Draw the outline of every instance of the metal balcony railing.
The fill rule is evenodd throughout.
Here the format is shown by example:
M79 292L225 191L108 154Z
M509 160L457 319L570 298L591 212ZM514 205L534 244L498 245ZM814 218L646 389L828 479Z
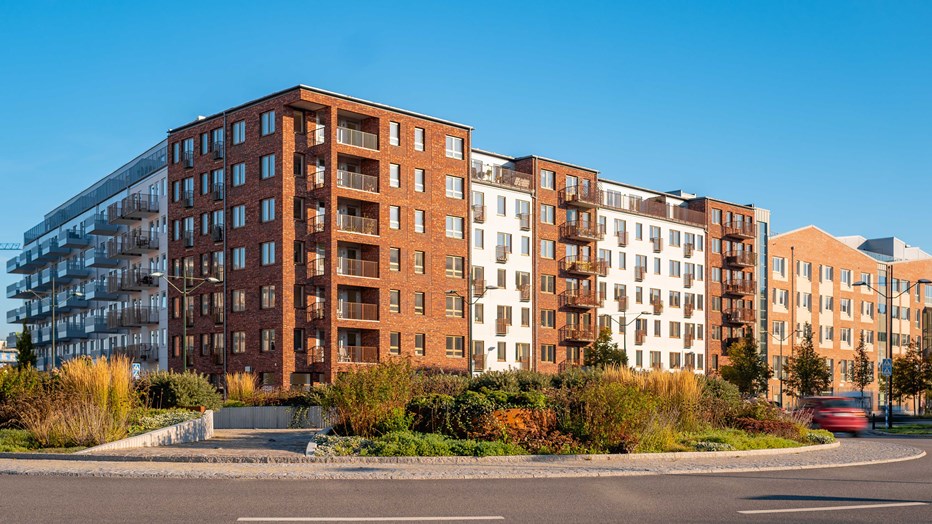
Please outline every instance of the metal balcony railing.
M309 349L307 356L307 365L311 366L317 363L321 363L325 362L326 356L326 348L323 346L314 346Z
M212 193L214 201L222 201L224 198L224 188L223 184L215 183L212 188Z
M635 333L635 344L638 345L643 345L645 342L647 334L646 330L636 330Z
M366 192L375 193L379 193L379 177L345 170L337 170L337 186Z
M470 171L472 180L484 183L491 184L503 187L529 191L533 189L533 176L528 173L519 172L512 169L496 165L485 164L475 159L470 166Z
M694 277L692 273L687 273L683 275L683 283L685 288L691 288L693 284L694 280Z
M733 251L735 250L726 252L725 257L725 261L730 265L737 267L753 267L756 263L756 256L754 252L745 250L743 251Z
M193 150L186 150L182 152L182 163L184 168L193 168L194 166L195 154Z
M628 235L627 231L617 231L616 234L618 245L620 247L626 247L628 244Z
M379 308L378 304L358 302L339 301L337 307L337 313L338 319L347 320L379 321Z
M320 214L309 217L307 222L308 224L308 234L320 233L325 231L326 215Z
M509 256L509 250L507 246L496 246L496 262L501 263L507 263Z
M658 315L662 314L664 305L662 300L656 299L651 301L652 306L654 315Z
M561 237L574 240L589 241L600 241L604 239L605 233L605 226L603 225L587 221L568 221L559 227Z
M599 292L592 290L569 289L560 294L561 300L561 305L565 307L582 308L588 309L593 308L602 307L604 298Z
M646 273L646 267L642 266L635 266L634 271L636 282L640 282L644 280Z
M343 214L337 214L337 228L339 231L363 234L372 235L378 235L379 228L377 219Z
M379 150L378 139L378 135L358 130L350 129L345 127L337 126L337 142L341 144L349 145L377 151Z
M750 308L733 308L723 311L723 317L725 321L731 323L744 324L753 323L755 320L754 310Z
M374 346L338 346L338 361L341 363L360 363L371 364L378 363L378 348Z
M217 242L222 242L224 235L224 229L222 224L217 225L213 225L211 228L211 235L212 241Z
M694 252L695 248L694 244L690 243L684 243L683 246L684 257L687 258L691 258Z
M617 303L619 312L626 312L628 309L628 298L625 294L616 298Z
M214 160L221 160L224 156L224 145L223 141L213 141L210 145L210 149Z
M503 318L497 318L496 321L496 335L502 336L507 335L510 323L507 319Z
M691 303L687 302L684 307L684 317L687 318L691 318L694 312L695 308L695 306Z
M571 324L559 329L559 336L561 340L572 342L591 342L595 340L597 336L595 330L588 326L577 326Z
M520 299L522 302L526 302L530 301L531 297L531 288L530 284L521 284L517 287L520 293Z
M653 252L658 253L662 252L663 248L663 241L661 237L655 237L651 239L651 241L653 248Z
M195 194L193 190L184 190L182 196L182 200L184 208L194 208L194 194Z
M580 207L591 208L598 207L602 199L602 191L592 186L572 186L561 190L558 193L559 202L562 204L572 205Z
M317 302L309 305L307 309L307 321L321 320L326 318L326 312L325 303L321 302Z
M754 238L756 235L756 228L753 221L733 221L725 223L722 227L725 236L729 236L737 238L748 239Z
M606 276L608 271L608 264L606 260L585 255L563 257L560 262L560 269L569 273L592 275Z
M756 293L756 289L755 282L751 280L726 280L723 284L724 293L739 295L752 295Z
M530 230L530 213L518 213L517 217L519 221L519 226L521 230L526 231Z
M473 221L476 223L485 223L485 213L486 209L484 205L472 205Z
M338 257L337 262L337 272L339 275L372 278L379 278L379 266L378 262L342 257Z

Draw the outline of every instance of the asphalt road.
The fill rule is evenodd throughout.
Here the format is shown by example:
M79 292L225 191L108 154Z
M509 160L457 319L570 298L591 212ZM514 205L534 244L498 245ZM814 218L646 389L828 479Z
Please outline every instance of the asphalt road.
M638 477L503 480L365 481L275 481L185 480L0 476L0 522L368 522L638 522L783 522L932 522L932 439L904 439L904 443L927 450L928 456L918 460L869 466L743 474L646 476Z

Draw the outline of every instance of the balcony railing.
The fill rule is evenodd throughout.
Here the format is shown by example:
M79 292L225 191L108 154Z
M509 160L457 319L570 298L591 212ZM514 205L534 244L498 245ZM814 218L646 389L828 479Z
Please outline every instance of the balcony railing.
M223 184L215 183L212 188L212 193L214 201L222 201L224 198L224 188Z
M507 263L509 256L509 251L507 246L496 246L496 262L501 263Z
M683 246L684 257L687 258L691 258L694 252L695 248L694 244L690 243L684 243Z
M526 231L530 230L530 213L517 213L517 217L519 221L519 226L521 230Z
M568 221L560 226L560 235L565 238L584 241L599 241L604 239L605 231L605 226L597 223L585 221Z
M119 201L109 205L107 211L107 219L111 224L124 223L131 223L139 220L148 215L154 214L159 212L159 200L157 196L149 193L133 193Z
M193 190L184 190L182 196L182 200L184 208L194 208L194 196L195 194Z
M646 273L646 266L635 266L634 271L635 281L640 282L644 280Z
M617 231L616 234L618 245L620 247L626 247L628 244L628 235L627 231Z
M472 354L473 364L473 370L477 372L485 371L486 365L486 356L484 353Z
M221 160L224 156L224 145L223 141L212 141L210 144L210 149L214 160Z
M496 335L502 336L507 335L510 323L507 319L503 318L497 318L496 321Z
M485 223L485 205L472 205L473 221L476 223Z
M519 172L505 167L494 165L485 164L477 160L472 162L471 167L471 176L472 180L508 188L512 188L527 191L533 190L533 176L528 173Z
M379 278L379 266L378 262L342 257L338 257L337 262L337 272L339 275L371 278Z
M594 208L600 205L602 198L602 191L592 186L571 186L559 191L558 196L560 204L572 205L580 207L590 208Z
M628 299L627 295L623 295L616 298L616 301L618 305L618 312L626 312L628 309Z
M662 252L663 248L663 241L661 237L655 237L650 240L652 244L654 253L658 253Z
M756 289L755 282L750 280L728 280L723 283L723 288L725 293L739 295L752 295L756 293Z
M636 330L635 333L635 344L638 345L643 345L645 342L647 335L647 334L646 330Z
M339 301L337 309L337 315L339 319L346 320L379 321L379 308L378 304L357 302Z
M325 362L326 356L326 348L322 346L315 346L310 348L307 354L307 365L310 366L317 363L321 363Z
M112 349L112 355L120 355L125 356L133 360L139 360L143 361L152 360L158 360L158 345L149 343L137 343L123 346L119 346Z
M723 311L723 317L726 322L740 324L744 324L753 323L755 320L754 310L750 308L733 308Z
M308 234L320 233L325 231L326 215L320 214L309 217L307 222L308 224Z
M224 232L223 225L221 224L219 225L213 225L211 228L211 236L213 242L223 242Z
M129 291L138 291L148 288L153 288L158 286L158 279L151 276L151 270L144 268L132 268L125 269L107 278L107 292L114 293Z
M676 205L666 203L661 197L646 199L633 195L627 195L614 191L602 191L602 206L612 209L631 212L649 216L678 221L703 226L707 223L705 213Z
M324 187L326 180L326 168L320 167L309 173L307 178L308 180L308 186L309 190L314 190L319 189Z
M194 168L195 154L193 150L184 150L182 153L182 161L183 167L188 168Z
M310 261L307 266L308 270L308 277L311 278L321 277L325 275L327 266L326 261L326 257L318 256L318 257Z
M326 126L322 125L317 125L315 127L308 126L307 133L308 145L311 146L319 145L325 143L326 139Z
M684 348L688 348L686 349L692 348L694 340L693 334L687 333L684 337Z
M595 330L588 326L577 326L571 324L559 329L560 340L574 342L591 342L595 340L597 336Z
M685 288L691 288L693 284L694 278L693 274L691 273L685 273L683 276L683 283Z
M480 297L485 295L486 289L486 283L485 279L472 279L472 293L473 297Z
M652 306L654 315L658 315L662 314L664 306L662 300L656 299L651 301Z
M347 127L337 126L337 142L341 144L350 145L376 151L379 151L378 136L374 134L358 130L346 128Z
M108 258L125 258L138 256L150 251L159 250L159 238L157 234L147 230L137 229L111 239L106 242L106 253Z
M195 232L192 230L185 230L183 233L183 246L186 248L192 248L195 244Z
M559 363L558 368L559 372L563 372L568 370L568 369L580 367L582 365L581 361L577 358L572 359L568 358L567 359Z
M148 324L158 324L160 309L144 306L127 307L119 311L107 311L107 323L108 327L112 328L133 327Z
M569 289L560 294L561 299L561 303L564 307L583 308L588 309L593 308L602 307L604 299L598 291L589 290Z
M730 265L737 267L753 267L756 263L756 254L752 251L728 251L725 255L725 261Z
M733 221L723 224L723 231L724 235L737 238L748 239L754 238L756 235L756 228L753 221Z
M684 317L688 319L689 318L691 318L694 312L695 308L694 304L692 303L687 302L684 306Z
M343 363L358 363L371 364L378 363L378 348L373 346L338 346L338 362Z
M520 293L520 299L522 302L526 302L530 301L531 297L531 288L530 284L521 284L517 286Z
M576 256L567 256L560 260L560 269L566 272L578 274L606 276L608 271L608 265L606 260L585 255L580 255Z
M308 305L307 310L307 319L310 323L310 321L321 320L326 318L326 308L324 302L317 302Z
M379 193L379 177L345 170L337 170L337 186L366 192L375 193Z
M352 216L341 213L337 215L337 230L345 232L356 233L370 235L378 235L378 219L356 216Z

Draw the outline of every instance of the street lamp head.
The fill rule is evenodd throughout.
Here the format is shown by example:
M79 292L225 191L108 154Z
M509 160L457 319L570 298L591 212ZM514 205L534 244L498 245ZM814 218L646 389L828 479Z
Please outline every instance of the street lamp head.
M164 273L159 271L151 273L150 272L150 276L155 278L159 278L164 276Z
M74 292L72 296L77 297L84 297L85 295L83 292L77 291L75 292Z
M219 284L221 281L218 279L214 277L210 277L206 278L206 281L213 284Z
M863 281L864 280L860 280L856 282L852 285L857 287L860 286L864 286L868 285L867 282Z
M922 284L932 284L932 280L922 278L924 279L918 279L917 283Z
M448 290L447 289L446 294L454 295L458 295L459 294L457 290Z
M500 288L496 285L488 285L484 287L486 291L491 290L495 290Z

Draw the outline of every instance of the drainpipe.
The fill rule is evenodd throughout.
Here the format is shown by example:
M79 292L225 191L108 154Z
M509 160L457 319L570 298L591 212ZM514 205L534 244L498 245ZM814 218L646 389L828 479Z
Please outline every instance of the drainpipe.
M227 187L227 181L230 177L228 171L228 146L229 139L227 125L227 112L223 111L223 177L221 182L222 192L223 225L222 230L223 262L224 266L223 285L223 374L222 382L223 386L223 399L228 400L228 391L226 378L228 370L228 346L227 342L229 337L227 319L228 309L230 306L228 298L228 276L229 272L227 269L227 241L228 235L227 231L228 215L226 200L228 190Z

